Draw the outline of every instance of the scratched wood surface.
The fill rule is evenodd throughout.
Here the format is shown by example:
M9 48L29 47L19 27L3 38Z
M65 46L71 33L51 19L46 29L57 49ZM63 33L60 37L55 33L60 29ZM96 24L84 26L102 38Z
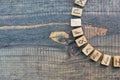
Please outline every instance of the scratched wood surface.
M81 49L76 48L74 49L70 47L75 45L74 42L70 45L66 44L64 45L54 42L51 38L50 40L49 36L51 32L63 31L69 34L71 29L69 25L70 19L72 16L70 15L72 6L76 6L72 3L75 1L71 0L0 0L0 56L0 80L120 80L120 68L106 67L102 66L98 63L96 63L92 61L87 57L81 53ZM88 0L88 2L86 6L83 11L84 11L82 19L84 30L89 41L95 48L100 50L101 51L106 54L115 55L120 55L120 33L120 7L120 0ZM63 40L68 43L73 40L65 39L63 37L62 42Z

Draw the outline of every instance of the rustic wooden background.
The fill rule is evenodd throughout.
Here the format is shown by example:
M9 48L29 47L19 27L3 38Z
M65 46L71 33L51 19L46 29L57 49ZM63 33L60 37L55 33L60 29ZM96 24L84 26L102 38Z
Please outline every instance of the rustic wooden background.
M75 1L71 0L0 0L0 56L0 80L120 80L120 68L106 67L92 61L87 57L82 54L80 49L71 49L71 46L74 46L74 41L71 45L65 44L65 45L54 42L53 40L49 38L50 33L53 32L59 31L63 31L69 34L71 29L69 25L70 19L72 16L70 15L72 6L76 6L72 3ZM120 37L120 26L120 0L88 0L88 2L85 8L84 7L84 11L82 19L84 26L85 24L84 29L87 34L89 42L97 49L101 50L103 53L113 55L120 55ZM101 34L99 31L99 33L94 30L98 29L96 30L101 30L102 27L103 29ZM69 40L70 39L66 40L67 44L70 40L71 41L75 39ZM108 30L108 32L104 32L104 28ZM86 26L86 25L91 25L87 27Z

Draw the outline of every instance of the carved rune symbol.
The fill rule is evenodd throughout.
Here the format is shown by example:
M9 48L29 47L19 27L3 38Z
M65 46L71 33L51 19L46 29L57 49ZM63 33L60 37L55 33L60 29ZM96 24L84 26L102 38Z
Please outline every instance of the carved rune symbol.
M105 64L107 64L109 60L109 57L108 57L104 60L103 60Z
M83 36L75 40L78 46L79 47L87 43L87 40L85 36Z
M76 34L78 34L82 32L76 31L73 32Z
M116 60L118 59L115 60L116 65L119 64L120 66L120 59Z
M82 44L87 41L83 40L85 39L83 38L77 42L80 44Z
M100 53L96 53L96 54L92 56L94 60L99 54Z
M109 55L105 55L105 53L101 62L102 65L109 66L109 65L111 61L111 56Z
M79 9L74 9L73 13L77 14L81 14L80 13Z
M83 1L85 0L77 0L76 3L81 4L83 5Z
M91 48L87 48L86 51L86 53L89 53L89 50L91 50Z
M80 0L80 4L83 4L83 1L85 0Z
M114 60L113 58L114 62L114 67L120 67L120 56L114 56Z

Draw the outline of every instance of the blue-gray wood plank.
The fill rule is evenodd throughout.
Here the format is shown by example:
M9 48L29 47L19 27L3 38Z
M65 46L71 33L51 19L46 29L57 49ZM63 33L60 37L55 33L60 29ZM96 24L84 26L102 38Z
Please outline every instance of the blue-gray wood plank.
M120 80L119 68L107 67L102 66L98 63L95 63L90 60L87 57L80 53L80 55L78 56L73 56L69 58L68 59L67 51L68 47L67 45L63 45L53 42L49 37L50 33L56 31L64 31L68 33L69 33L71 29L69 25L68 25L71 17L72 18L71 14L70 16L72 6L76 6L72 3L75 1L71 0L0 0L0 27L3 27L2 29L0 28L0 48L1 46L0 53L0 80ZM89 39L89 41L95 48L99 49L105 53L107 54L116 55L120 55L120 45L120 38L119 40L120 34L119 36L120 30L120 7L120 0L89 0L85 8L84 9L84 13L82 18L83 24L89 24L94 25L99 27L103 27L108 29L108 31L107 35L103 36L96 36L93 38ZM41 25L40 27L34 28L35 27L26 29L22 28L14 29L6 29L6 25L7 27L18 26L20 27L25 26L30 26L33 25ZM55 23L50 25L49 24L49 23ZM42 27L42 24L46 24L44 25ZM68 23L68 24L64 24L64 23Z

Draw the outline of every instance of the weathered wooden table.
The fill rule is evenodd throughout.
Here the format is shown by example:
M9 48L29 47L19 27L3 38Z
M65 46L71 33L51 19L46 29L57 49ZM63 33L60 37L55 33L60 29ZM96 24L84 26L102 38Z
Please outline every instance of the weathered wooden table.
M81 53L80 49L79 49L75 51L70 50L70 45L65 44L65 45L54 42L51 38L49 38L50 33L53 32L63 31L69 34L71 29L69 25L70 19L72 16L70 15L72 6L76 6L72 3L75 1L71 0L0 0L0 48L1 46L0 53L0 80L120 80L120 68L106 67L92 61L87 57ZM85 8L84 7L84 11L82 19L84 25L84 29L88 38L90 43L97 49L101 51L106 54L115 55L120 55L120 33L120 4L120 0L88 0L88 2ZM96 32L96 28L98 31L100 32ZM103 31L107 29L107 32ZM58 38L60 38L59 35ZM65 41L64 38L63 41ZM101 31L102 28L102 33Z

